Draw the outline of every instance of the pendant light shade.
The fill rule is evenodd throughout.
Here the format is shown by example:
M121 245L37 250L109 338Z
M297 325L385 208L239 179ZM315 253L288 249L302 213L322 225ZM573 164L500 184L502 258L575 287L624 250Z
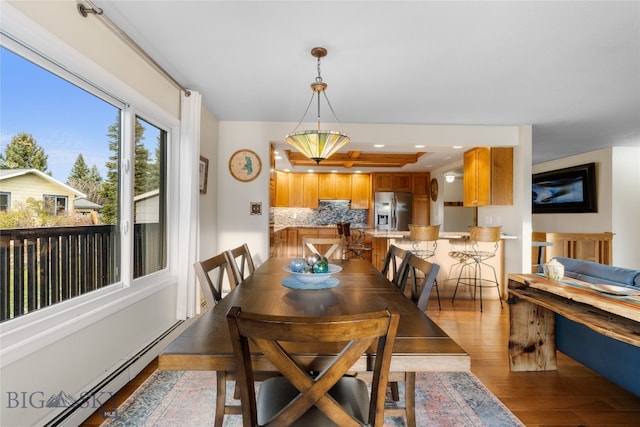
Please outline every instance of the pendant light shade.
M286 136L286 141L307 157L313 160L317 163L329 157L350 141L350 138L340 128L340 131L321 129L321 118L320 114L321 94L322 94L336 122L339 124L332 107L325 92L327 84L322 81L320 70L320 58L326 56L327 50L321 47L316 47L311 50L311 55L317 58L317 65L318 75L311 87L313 92L305 113L293 132ZM304 119L314 98L317 98L317 129L312 130L296 131Z

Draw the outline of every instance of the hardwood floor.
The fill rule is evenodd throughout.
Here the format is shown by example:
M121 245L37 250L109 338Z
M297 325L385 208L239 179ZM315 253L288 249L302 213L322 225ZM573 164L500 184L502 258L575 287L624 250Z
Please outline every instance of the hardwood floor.
M428 315L471 355L471 370L526 426L640 426L640 399L566 356L558 352L558 370L546 372L510 372L507 348L509 328L508 305L501 309L498 300L483 300L484 311L480 314L478 302L458 299L452 305L449 299L442 298L442 311L438 310L437 301L432 299L427 310ZM152 364L123 390L116 395L81 426L92 427L100 425L103 419L101 415L105 410L114 410L156 368L156 364Z

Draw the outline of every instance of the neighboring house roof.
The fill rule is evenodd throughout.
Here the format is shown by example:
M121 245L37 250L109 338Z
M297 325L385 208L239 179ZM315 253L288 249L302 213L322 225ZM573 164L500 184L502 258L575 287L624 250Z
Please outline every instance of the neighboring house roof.
M89 200L85 198L78 198L73 201L74 208L77 210L99 210L103 207L102 206Z
M134 197L134 201L137 202L154 197L159 195L159 189L155 189L138 195Z
M74 194L77 198L86 198L85 194L64 183L63 183L44 173L36 169L31 168L29 169L0 169L0 181L6 180L12 178L28 174L33 174L38 176L52 183L63 187Z

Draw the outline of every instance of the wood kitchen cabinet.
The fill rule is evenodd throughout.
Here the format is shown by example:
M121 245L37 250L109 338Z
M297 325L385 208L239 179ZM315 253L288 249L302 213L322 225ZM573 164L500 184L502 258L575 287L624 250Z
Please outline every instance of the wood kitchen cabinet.
M430 198L423 196L413 196L412 215L412 223L418 225L430 225Z
M464 197L464 206L471 207L494 205L513 205L513 147L478 147L464 152L464 185L463 189Z
M303 186L302 190L303 196L303 207L308 208L318 208L319 204L318 189L318 175L309 173L303 175Z
M351 199L352 191L352 182L351 174L345 174L330 173L326 174L318 174L319 186L318 194L319 199L326 200L342 199L347 200Z
M351 209L370 209L370 201L371 197L370 184L371 179L369 174L353 174L351 177Z
M275 200L274 207L289 207L289 174L285 172L276 171L275 176Z
M413 173L374 173L372 178L373 182L373 192L390 191L409 192L413 192Z
M413 181L413 193L414 197L430 197L430 173L426 173L416 173L412 175Z

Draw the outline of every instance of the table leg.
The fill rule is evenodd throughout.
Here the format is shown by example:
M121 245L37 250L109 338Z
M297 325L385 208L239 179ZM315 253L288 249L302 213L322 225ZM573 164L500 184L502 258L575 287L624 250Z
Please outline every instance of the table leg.
M509 312L510 320L509 355L511 371L544 371L557 369L556 356L555 323L555 315L552 311L525 300L519 299L511 303Z

